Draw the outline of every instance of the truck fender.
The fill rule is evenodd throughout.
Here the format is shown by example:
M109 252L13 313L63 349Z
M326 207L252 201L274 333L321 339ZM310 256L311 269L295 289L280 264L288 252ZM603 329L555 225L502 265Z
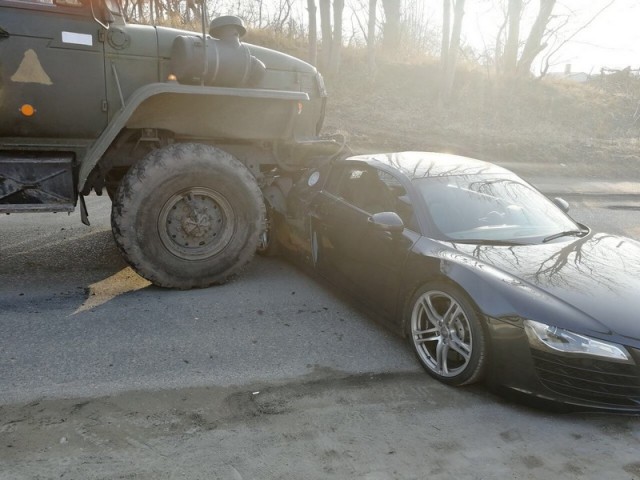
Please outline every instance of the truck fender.
M156 100L155 104L162 103L162 96L171 99L179 98L202 101L208 98L233 97L237 99L261 100L266 102L274 101L278 104L285 103L286 115L290 115L290 124L287 129L283 129L283 135L290 134L293 128L293 121L298 109L298 102L309 101L309 95L303 92L244 88L212 87L182 85L175 83L150 83L134 91L123 106L114 116L107 127L89 149L81 162L78 179L78 191L83 192L89 176L120 131L131 124L149 120L149 124L143 126L151 128L163 128L155 125L152 113L153 108L145 110L144 106ZM182 119L175 119L175 125L181 124ZM184 116L190 112L179 112Z

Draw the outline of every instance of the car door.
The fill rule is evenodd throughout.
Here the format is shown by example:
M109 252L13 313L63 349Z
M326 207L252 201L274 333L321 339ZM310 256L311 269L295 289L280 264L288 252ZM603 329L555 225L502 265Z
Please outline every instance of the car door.
M312 259L315 267L321 274L334 282L345 286L349 289L353 290L352 280L356 275L360 259L356 255L358 241L364 233L363 227L367 217L363 211L353 205L345 192L350 192L350 185L358 180L365 167L359 165L339 164L334 166L323 191L315 199L310 209L311 227L311 243Z
M96 138L105 127L107 120L103 45L99 38L102 27L94 20L90 0L0 0L0 110L0 136L7 137L55 138Z
M366 198L367 203L360 206L366 213L366 223L362 226L363 233L358 242L356 253L359 267L353 280L358 294L364 302L373 306L384 316L389 316L395 313L398 296L402 289L401 279L411 248L420 237L419 229L410 197L400 178L385 170L375 169L376 187L374 198ZM371 215L381 212L396 212L401 218L406 228L401 232L394 232L378 229L370 221Z
M334 174L335 180L329 179L323 198L319 197L318 204L313 208L316 213L312 242L316 242L316 262L318 270L325 276L351 291L366 302L381 308L384 313L393 313L400 284L399 278L410 248L420 235L407 227L403 233L393 233L376 229L370 220L372 214L384 211L396 211L407 223L412 222L412 213L406 192L398 179L389 173L365 164L346 164Z
M343 254L342 235L338 234L347 223L337 191L345 170L345 165L337 161L330 168L323 182L323 186L315 195L308 197L310 201L304 210L307 221L305 225L305 237L309 246L309 257L313 266L320 274L336 283L340 283L343 279L343 266L340 258Z

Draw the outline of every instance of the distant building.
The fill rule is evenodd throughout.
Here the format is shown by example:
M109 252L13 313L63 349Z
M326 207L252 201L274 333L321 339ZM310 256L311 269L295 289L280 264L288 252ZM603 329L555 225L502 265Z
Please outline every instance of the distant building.
M546 75L547 78L556 79L561 79L571 81L578 83L585 83L589 81L590 75L584 72L571 72L571 64L566 64L564 72L548 72Z

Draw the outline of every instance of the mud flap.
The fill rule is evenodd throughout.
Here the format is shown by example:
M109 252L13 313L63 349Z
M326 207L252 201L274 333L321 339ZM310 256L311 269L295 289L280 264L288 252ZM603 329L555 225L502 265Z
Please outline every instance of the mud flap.
M84 197L84 195L79 195L79 199L80 209L81 219L82 223L88 226L90 226L86 204Z

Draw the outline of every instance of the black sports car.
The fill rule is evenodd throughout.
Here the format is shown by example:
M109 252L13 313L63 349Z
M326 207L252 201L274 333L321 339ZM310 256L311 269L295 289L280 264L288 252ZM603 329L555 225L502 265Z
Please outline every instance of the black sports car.
M438 153L406 152L357 156L328 162L295 180L282 175L264 192L272 207L271 243L305 260L322 276L352 294L407 338L423 367L435 378L451 385L462 385L485 379L510 389L569 404L627 411L640 411L640 242L627 238L594 232L567 216L568 205L561 199L550 200L515 174L496 165L464 157Z

